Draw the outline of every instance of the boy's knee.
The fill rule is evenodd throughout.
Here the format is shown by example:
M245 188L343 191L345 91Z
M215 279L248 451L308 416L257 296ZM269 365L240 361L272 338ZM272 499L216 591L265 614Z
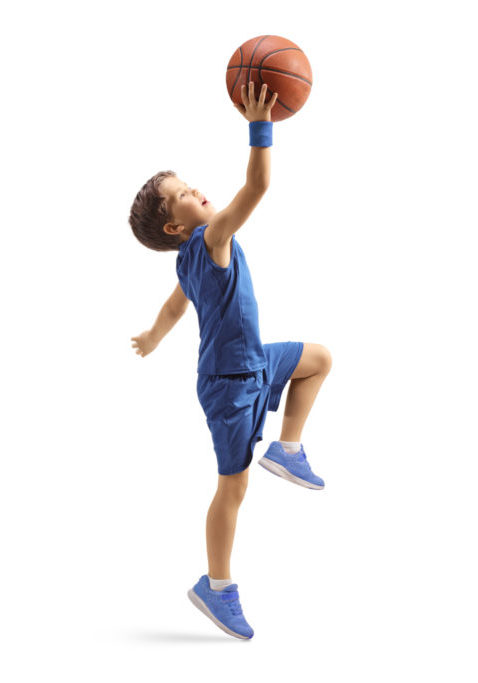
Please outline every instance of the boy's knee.
M332 366L332 357L331 353L328 348L320 344L316 344L317 363L318 373L323 374L328 374Z
M325 347L323 347L324 353L323 359L325 372L329 372L332 366L332 356L330 350Z
M233 501L237 504L241 503L245 495L248 484L248 468L240 473L229 475L219 475L218 491L227 496L228 499Z

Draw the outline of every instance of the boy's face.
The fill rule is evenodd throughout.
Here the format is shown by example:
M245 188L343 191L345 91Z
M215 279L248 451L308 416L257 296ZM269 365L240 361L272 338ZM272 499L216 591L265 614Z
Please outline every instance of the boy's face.
M166 205L169 213L173 218L173 223L169 222L164 227L164 231L169 234L178 234L182 233L184 238L188 239L193 229L201 225L207 224L209 220L216 212L214 208L210 202L204 203L207 198L202 193L195 189L191 189L187 184L177 177L171 176L163 180L160 187L161 192L166 198Z

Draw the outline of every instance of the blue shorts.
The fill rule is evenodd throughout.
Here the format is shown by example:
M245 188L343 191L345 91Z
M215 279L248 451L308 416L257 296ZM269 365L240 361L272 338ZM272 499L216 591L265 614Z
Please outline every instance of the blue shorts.
M197 395L204 412L212 437L218 465L218 472L223 475L236 474L246 469L251 463L255 443L263 438L262 433L268 411L277 411L284 387L293 373L301 357L304 343L288 341L266 344L262 344L266 358L266 365L263 369L242 374L214 375L198 374L197 385Z

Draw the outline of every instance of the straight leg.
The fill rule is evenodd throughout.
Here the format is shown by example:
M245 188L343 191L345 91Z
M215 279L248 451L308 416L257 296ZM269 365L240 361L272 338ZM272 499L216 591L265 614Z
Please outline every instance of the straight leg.
M248 482L249 467L242 472L234 475L219 475L218 488L209 508L206 523L206 532L208 563L208 575L213 579L231 578L230 569L230 561L239 507L244 497Z

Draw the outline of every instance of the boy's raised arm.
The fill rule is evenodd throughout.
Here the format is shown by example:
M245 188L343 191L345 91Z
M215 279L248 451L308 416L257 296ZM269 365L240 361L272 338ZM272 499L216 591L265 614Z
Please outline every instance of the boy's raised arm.
M254 188L267 188L270 182L271 156L269 143L265 141L267 137L262 130L258 136L258 143L252 146L248 166L246 184ZM241 85L241 97L244 105L233 104L246 119L249 123L256 122L271 122L271 111L279 94L275 92L266 104L265 99L267 91L267 84L263 83L260 93L259 98L256 102L254 91L254 82L250 80L248 95L246 95L246 85ZM261 143L261 137L264 141L264 146L259 146Z
M216 214L210 222L204 233L206 244L210 247L227 245L236 231L244 224L264 195L269 185L271 172L270 131L260 130L258 135L254 135L254 143L251 143L251 149L245 184L226 208ZM249 84L249 97L246 96L246 86L242 85L241 94L244 105L233 104L249 122L262 128L261 122L271 122L271 110L277 97L275 92L266 105L265 100L268 84L263 84L258 102L254 96L254 84L251 80ZM265 123L265 127L269 128L269 124Z
M246 185L252 189L263 190L267 189L270 183L271 169L271 154L270 147L261 147L251 146L249 161L247 172Z

